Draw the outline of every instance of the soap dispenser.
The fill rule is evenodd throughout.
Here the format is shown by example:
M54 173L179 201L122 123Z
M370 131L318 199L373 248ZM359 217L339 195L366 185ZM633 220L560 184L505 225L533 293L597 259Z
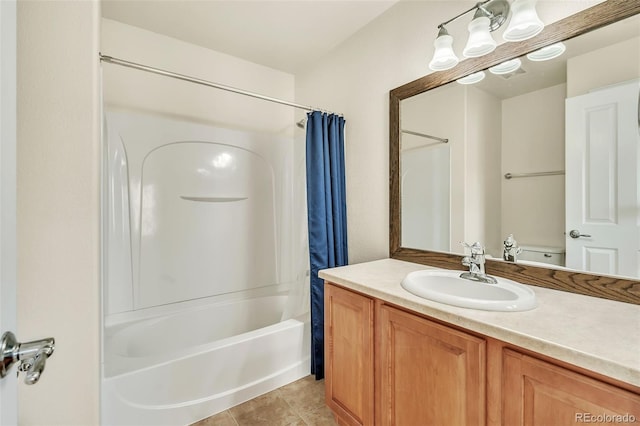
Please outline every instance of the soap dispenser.
M513 262L517 262L517 255L522 252L522 248L517 246L517 243L512 234L508 234L510 235L504 240L503 257L505 261Z

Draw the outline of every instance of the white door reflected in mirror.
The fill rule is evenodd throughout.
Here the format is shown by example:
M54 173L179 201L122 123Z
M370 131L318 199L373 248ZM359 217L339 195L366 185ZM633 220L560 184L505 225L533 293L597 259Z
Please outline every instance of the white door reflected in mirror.
M566 243L566 261L569 268L611 275L638 276L639 272L640 233L637 226L640 220L638 170L640 137L637 120L637 110L640 97L640 81L634 81L566 99L566 158L573 161L566 161L566 226L570 230Z

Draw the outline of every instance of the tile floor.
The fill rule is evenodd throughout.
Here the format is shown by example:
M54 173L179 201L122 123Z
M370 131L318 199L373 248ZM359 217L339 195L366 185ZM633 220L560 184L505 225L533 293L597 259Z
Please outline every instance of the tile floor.
M329 426L336 425L330 410L324 404L324 380L318 381L312 376L308 376L299 380L203 420L193 424L192 426L257 426L261 425L268 426L303 426L307 425L320 426Z

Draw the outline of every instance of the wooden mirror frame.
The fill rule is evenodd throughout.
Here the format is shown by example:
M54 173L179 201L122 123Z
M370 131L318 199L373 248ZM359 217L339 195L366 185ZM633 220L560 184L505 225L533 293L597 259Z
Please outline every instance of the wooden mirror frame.
M497 47L495 51L482 57L464 60L450 70L433 73L396 88L390 91L390 165L390 234L389 245L391 258L447 269L461 269L461 255L401 247L400 135L400 101L454 81L462 77L534 51L548 45L575 37L640 13L640 2L636 0L609 0L549 25L537 36L528 40L516 43L505 43ZM523 283L542 287L636 304L640 304L640 281L565 270L539 267L493 260L486 260L486 270L488 274L509 278Z

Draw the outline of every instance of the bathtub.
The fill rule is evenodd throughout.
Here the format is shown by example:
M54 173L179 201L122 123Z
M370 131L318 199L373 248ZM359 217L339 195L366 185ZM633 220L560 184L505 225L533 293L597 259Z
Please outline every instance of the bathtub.
M103 280L101 423L107 425L187 425L310 374L310 336L308 320L308 260L304 210L294 202L302 198L294 190L302 181L293 174L294 156L292 139L127 111L105 111L103 199Z
M104 376L102 398L102 422L106 425L187 425L282 386L309 374L309 320L305 317L281 321L281 316L288 297L284 294L207 304L199 303L185 310L127 322L123 321L105 328Z

